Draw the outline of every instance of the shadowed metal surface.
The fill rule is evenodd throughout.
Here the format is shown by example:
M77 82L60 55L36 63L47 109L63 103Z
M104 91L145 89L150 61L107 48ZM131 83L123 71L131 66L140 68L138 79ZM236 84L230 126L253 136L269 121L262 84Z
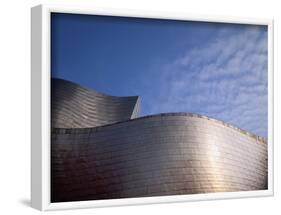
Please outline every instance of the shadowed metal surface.
M152 196L191 194L202 193L243 191L267 189L267 145L266 140L220 121L195 114L181 113L162 114L143 117L103 126L92 128L80 128L68 129L52 128L51 167L51 202L122 198Z
M134 118L138 116L139 108L139 96L122 97L110 96L80 86L72 82L60 79L52 79L51 84L51 121L52 127L63 128L71 128L92 127L99 126L116 122Z

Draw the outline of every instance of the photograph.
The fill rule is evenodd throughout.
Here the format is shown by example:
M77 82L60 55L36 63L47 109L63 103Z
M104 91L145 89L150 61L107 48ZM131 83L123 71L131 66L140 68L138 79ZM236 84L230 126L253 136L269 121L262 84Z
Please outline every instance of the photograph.
M80 201L151 197L178 196L195 196L199 194L228 193L268 190L269 170L268 158L269 120L269 68L268 25L257 24L186 20L163 18L137 17L56 12L50 12L50 203L58 203Z

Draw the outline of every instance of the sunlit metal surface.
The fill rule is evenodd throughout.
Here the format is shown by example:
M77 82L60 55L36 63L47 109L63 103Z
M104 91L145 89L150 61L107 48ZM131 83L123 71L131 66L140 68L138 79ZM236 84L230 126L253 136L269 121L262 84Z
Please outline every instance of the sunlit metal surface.
M107 125L88 128L52 128L51 157L51 202L122 198L189 194L219 192L227 192L257 190L267 189L267 145L266 140L220 121L196 114L184 113L172 113L168 114L161 114L125 120Z

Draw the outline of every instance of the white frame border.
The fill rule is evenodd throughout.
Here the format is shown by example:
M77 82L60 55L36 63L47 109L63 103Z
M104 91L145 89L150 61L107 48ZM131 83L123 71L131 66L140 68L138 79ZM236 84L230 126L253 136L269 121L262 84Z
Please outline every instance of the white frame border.
M222 199L254 197L273 196L273 139L274 135L273 130L273 104L274 100L273 95L273 19L260 19L229 17L220 17L203 15L203 17L198 15L176 14L168 12L150 11L126 10L103 8L93 8L77 6L39 5L31 9L31 86L31 132L31 207L41 210L52 210L82 208L145 204L179 202L188 201L217 200ZM53 203L50 202L50 43L50 17L51 12L81 14L118 16L148 18L167 19L193 21L199 21L212 22L265 25L268 26L268 190L254 191L215 193L169 196L149 197L118 199L82 201L73 202Z

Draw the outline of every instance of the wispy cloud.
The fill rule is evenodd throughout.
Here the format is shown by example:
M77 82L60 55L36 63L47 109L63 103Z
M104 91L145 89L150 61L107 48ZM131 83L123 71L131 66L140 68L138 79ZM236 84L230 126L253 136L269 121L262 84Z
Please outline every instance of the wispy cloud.
M267 33L264 29L257 26L250 26L241 31L234 32L222 30L215 36L211 42L205 43L195 48L189 49L181 56L158 68L161 72L160 90L158 94L150 98L156 104L150 110L151 113L160 112L167 112L182 111L200 113L231 123L241 128L262 136L267 137L267 103L268 99L267 94Z

